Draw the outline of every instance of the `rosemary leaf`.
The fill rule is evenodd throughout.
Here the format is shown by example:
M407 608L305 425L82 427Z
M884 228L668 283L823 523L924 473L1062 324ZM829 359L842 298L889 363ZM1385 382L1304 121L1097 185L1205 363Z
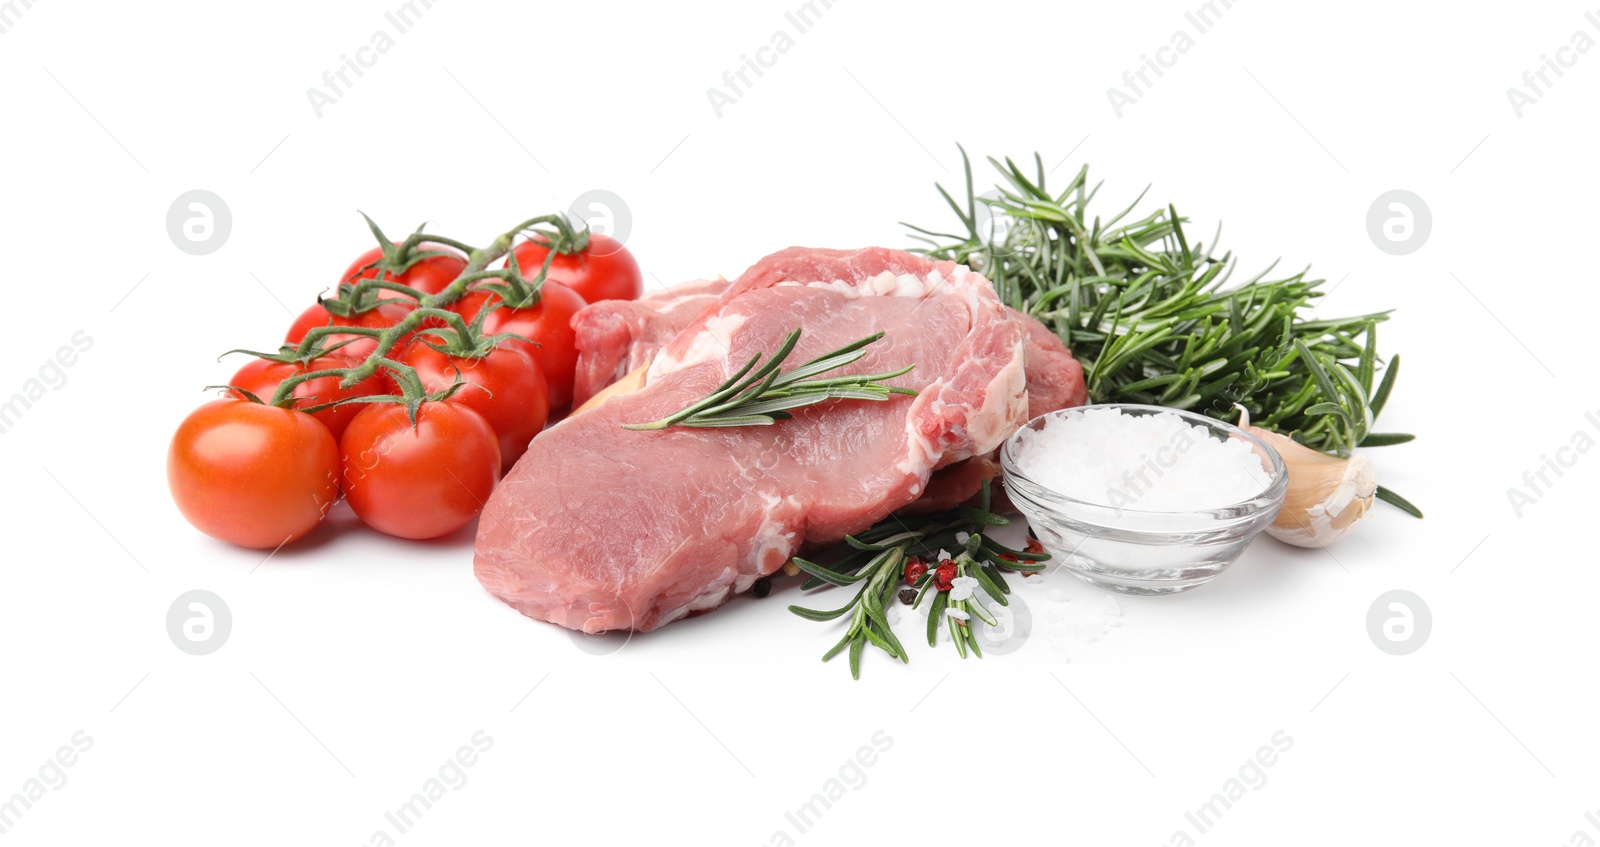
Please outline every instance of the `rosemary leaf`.
M851 611L855 606L854 602L840 609L829 611L819 611L792 605L788 607L791 612L805 619L820 622L830 621L838 618Z
M1416 518L1422 518L1423 514L1420 509L1398 494L1380 485L1375 491L1377 498L1398 508Z
M937 628L941 619L945 618L944 612L949 602L949 596L947 592L938 592L930 608L927 625L927 635L929 647L937 646Z

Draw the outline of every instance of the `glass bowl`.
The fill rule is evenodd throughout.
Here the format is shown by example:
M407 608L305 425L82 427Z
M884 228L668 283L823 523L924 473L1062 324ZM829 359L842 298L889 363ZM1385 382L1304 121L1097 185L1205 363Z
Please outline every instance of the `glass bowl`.
M1268 444L1237 427L1202 415L1163 407L1126 404L1107 404L1066 409L1037 417L1007 440L1000 451L1004 486L1013 504L1023 513L1054 563L1097 587L1126 594L1155 595L1182 592L1210 581L1234 562L1253 539L1272 522L1283 505L1288 476L1281 456ZM1051 418L1066 419L1097 409L1116 409L1127 415L1174 414L1219 440L1239 439L1247 443L1271 479L1266 489L1249 499L1221 507L1190 511L1150 511L1093 503L1069 497L1037 482L1018 466L1018 445L1027 430L1040 430Z

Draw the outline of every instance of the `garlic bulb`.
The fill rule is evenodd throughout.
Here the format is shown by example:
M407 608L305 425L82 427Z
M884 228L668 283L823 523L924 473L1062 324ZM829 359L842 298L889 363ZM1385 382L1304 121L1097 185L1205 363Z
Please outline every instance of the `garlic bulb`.
M1283 435L1249 425L1248 414L1242 410L1241 428L1269 444L1279 452L1287 469L1288 481L1284 505L1266 533L1279 540L1299 547L1327 547L1343 538L1373 507L1377 486L1376 472L1367 456L1359 454L1343 459L1313 450Z

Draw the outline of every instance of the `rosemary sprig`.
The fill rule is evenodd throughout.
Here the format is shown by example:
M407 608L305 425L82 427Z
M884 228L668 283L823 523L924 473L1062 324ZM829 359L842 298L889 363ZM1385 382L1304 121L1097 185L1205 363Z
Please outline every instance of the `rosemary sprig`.
M992 627L999 623L976 593L960 597L957 581L963 578L973 578L988 597L1000 605L1009 605L1005 595L1009 593L1009 586L1005 583L993 554L985 550L986 537L979 533L971 533L967 538L965 547L950 561L955 567L954 587L943 589L939 587L937 571L932 569L917 582L918 593L912 605L918 609L931 595L933 599L927 622L927 639L930 647L936 646L938 626L942 622L947 627L959 656L966 658L969 650L981 659L982 653L976 632L976 624L971 622L974 618ZM1011 570L1030 571L1042 569L1049 555L1013 551L1003 566ZM1031 561L1019 557L1031 557Z
M1235 422L1241 405L1258 426L1285 434L1315 450L1344 457L1357 447L1375 447L1410 442L1412 435L1372 431L1399 371L1399 356L1390 359L1378 380L1376 329L1389 312L1316 320L1307 317L1324 281L1307 278L1306 272L1269 280L1270 268L1240 284L1227 284L1235 265L1231 254L1218 255L1183 231L1186 220L1170 205L1131 222L1125 221L1144 196L1104 221L1088 209L1100 186L1090 186L1085 166L1058 192L1045 189L1045 166L1038 155L1031 176L1011 160L989 160L1003 178L994 193L975 194L971 166L963 150L967 195L963 203L938 188L963 225L953 234L912 227L928 256L966 263L992 280L1003 302L1035 316L1056 331L1083 364L1092 403L1128 402L1186 409ZM1405 503L1389 491L1385 502ZM989 219L1004 224L986 232Z
M853 363L864 356L866 347L884 336L881 331L819 357L789 371L780 371L783 361L791 354L801 335L801 329L796 329L788 335L780 349L757 369L762 356L758 353L706 398L660 420L643 424L624 424L622 428L633 430L659 430L674 426L706 428L772 424L792 416L788 410L836 399L885 400L893 394L916 396L913 390L886 385L884 381L909 373L916 366L910 365L895 371L815 379L811 378Z
M1049 555L1009 549L983 534L987 528L1008 525L1009 519L990 512L990 487L985 482L977 507L960 507L940 514L911 517L890 516L862 533L847 537L837 559L827 566L796 557L792 561L809 576L801 590L830 586L862 585L850 602L838 609L822 611L791 605L788 610L808 620L823 622L851 615L844 637L821 657L826 662L848 648L851 676L859 680L861 655L869 642L904 664L910 658L887 621L886 610L894 601L910 558L937 563L942 551L953 549L961 551L954 559L958 577L973 577L992 602L1007 606L1010 588L1000 570L1029 571L1042 569ZM936 643L936 627L946 621L959 654L965 659L969 650L982 657L975 630L967 621L945 614L949 607L993 625L996 620L976 596L952 602L950 591L939 587L936 567L930 565L912 587L919 591L913 607L932 597L928 629L930 647Z

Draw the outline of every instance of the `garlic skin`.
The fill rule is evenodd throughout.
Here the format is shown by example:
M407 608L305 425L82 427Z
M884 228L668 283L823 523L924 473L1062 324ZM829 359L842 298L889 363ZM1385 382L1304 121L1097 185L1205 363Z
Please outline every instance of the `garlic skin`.
M1274 447L1283 459L1289 475L1284 505L1275 520L1266 530L1269 535L1288 544L1301 547L1327 547L1341 539L1371 510L1375 500L1377 475L1369 459L1358 453L1344 460L1324 454L1300 444L1285 436L1247 425L1244 429Z

